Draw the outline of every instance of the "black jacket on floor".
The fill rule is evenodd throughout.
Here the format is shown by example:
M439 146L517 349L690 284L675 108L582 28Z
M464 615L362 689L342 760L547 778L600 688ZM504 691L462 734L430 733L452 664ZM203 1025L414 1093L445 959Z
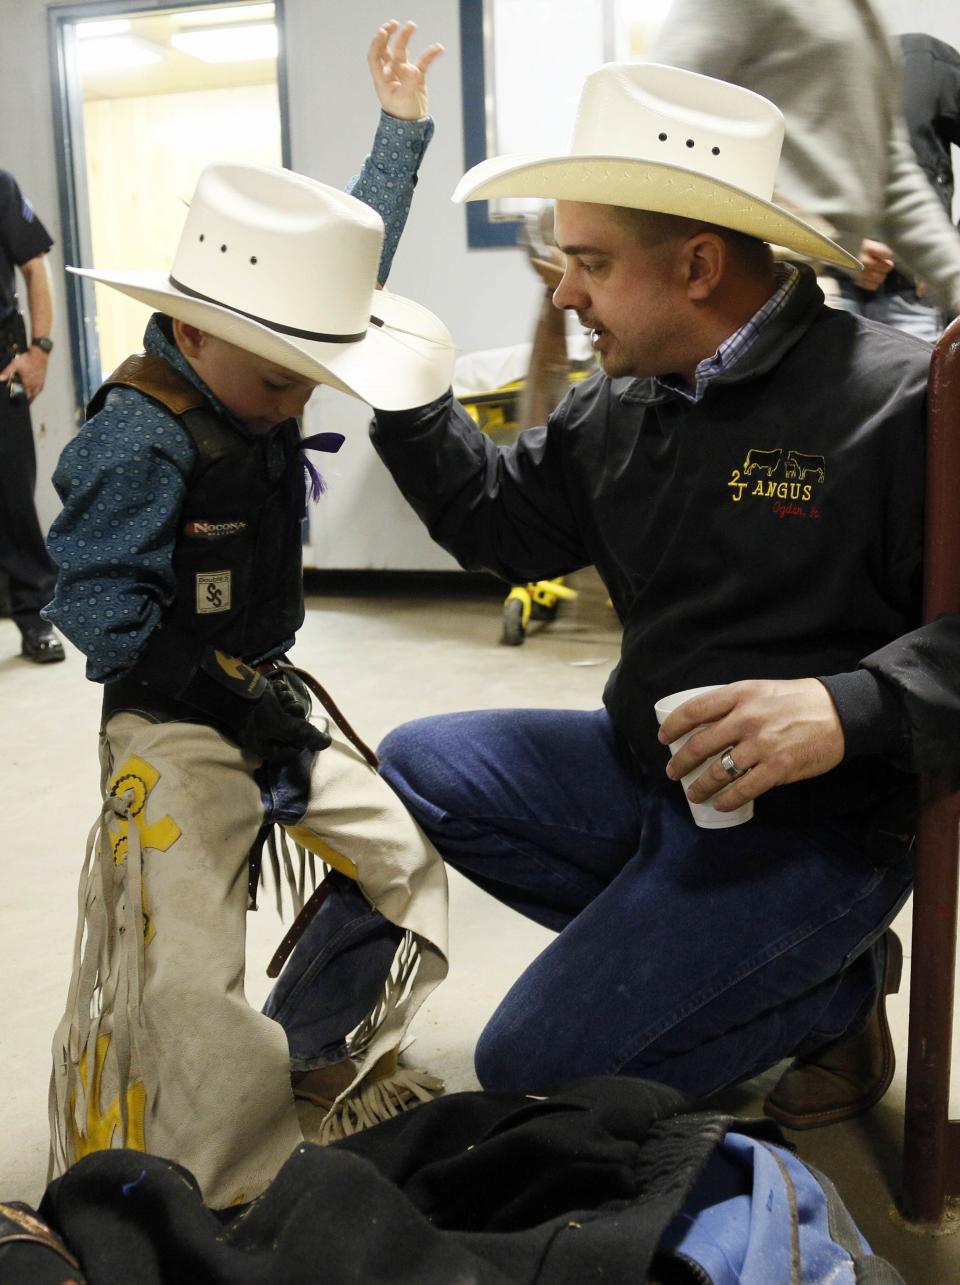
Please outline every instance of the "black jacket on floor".
M519 1094L461 1093L437 1100L361 1134L324 1148L307 1143L295 1150L265 1194L245 1208L216 1214L205 1208L193 1176L172 1162L126 1149L88 1155L48 1187L39 1213L79 1260L82 1277L48 1251L23 1242L0 1247L0 1278L8 1285L85 1280L90 1285L316 1285L379 1285L504 1285L515 1282L563 1285L647 1280L661 1233L679 1209L732 1120L716 1113L693 1113L673 1090L637 1079L605 1077L582 1081L541 1100ZM774 1125L756 1124L761 1135L779 1137ZM38 1253L55 1274L40 1274Z

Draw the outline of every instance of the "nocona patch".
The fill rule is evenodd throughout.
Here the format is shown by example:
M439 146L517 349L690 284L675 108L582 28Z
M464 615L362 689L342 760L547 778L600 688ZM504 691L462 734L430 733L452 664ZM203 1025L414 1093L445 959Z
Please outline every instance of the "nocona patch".
M215 521L200 519L193 519L184 524L184 534L189 537L211 540L219 539L242 533L247 527L247 522L239 520Z

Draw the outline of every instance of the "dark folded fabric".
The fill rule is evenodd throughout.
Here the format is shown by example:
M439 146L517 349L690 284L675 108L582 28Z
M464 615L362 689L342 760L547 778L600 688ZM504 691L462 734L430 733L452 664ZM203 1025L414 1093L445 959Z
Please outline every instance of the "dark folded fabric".
M585 1285L592 1281L644 1280L662 1231L674 1218L732 1120L718 1114L693 1112L679 1095L663 1086L623 1077L600 1077L533 1099L520 1094L461 1093L429 1103L369 1131L324 1148L305 1143L294 1151L268 1190L248 1207L215 1213L204 1207L193 1175L168 1160L131 1151L107 1151L86 1157L48 1187L39 1212L75 1254L90 1285L291 1285L338 1284L445 1285L460 1281L488 1285L537 1281L547 1285ZM774 1126L759 1122L753 1127L764 1137L779 1138ZM30 1275L3 1275L7 1285L26 1285Z

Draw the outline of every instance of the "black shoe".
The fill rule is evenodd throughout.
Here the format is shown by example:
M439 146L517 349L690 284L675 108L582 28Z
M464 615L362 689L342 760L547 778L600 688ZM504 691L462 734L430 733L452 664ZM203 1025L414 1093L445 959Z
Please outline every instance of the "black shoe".
M21 655L36 663L53 663L65 660L64 648L51 626L44 624L39 626L25 627L22 631L22 642Z

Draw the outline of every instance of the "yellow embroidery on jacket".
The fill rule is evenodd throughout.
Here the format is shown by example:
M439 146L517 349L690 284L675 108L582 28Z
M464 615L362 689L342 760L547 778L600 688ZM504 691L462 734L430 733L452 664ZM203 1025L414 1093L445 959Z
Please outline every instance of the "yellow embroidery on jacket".
M97 1037L92 1088L87 1097L87 1110L83 1134L77 1130L75 1119L76 1093L71 1093L69 1121L75 1160L94 1152L110 1149L115 1135L121 1128L121 1117L119 1097L113 1099L105 1110L101 1110L101 1088L103 1072L111 1036L106 1034ZM126 1093L128 1120L128 1133L123 1145L131 1149L145 1151L145 1121L146 1091L142 1081L135 1081L128 1086ZM87 1054L85 1050L79 1059L78 1072L85 1091L88 1079Z
M129 809L138 827L142 849L151 848L163 852L167 851L182 833L179 827L168 814L148 825L145 819L145 808L149 794L159 779L159 772L137 756L131 756L118 770L108 784L108 793L113 796L128 796ZM117 818L116 827L109 827L114 859L117 865L121 865L127 854L128 832L128 818Z
M159 772L137 756L131 756L115 774L108 784L108 790L111 796L126 796L130 813L139 829L141 849L151 848L163 852L167 851L182 834L179 827L168 814L148 825L145 819L145 808L150 792L159 780ZM114 826L107 826L114 860L117 866L122 864L128 852L129 822L128 817L117 817ZM141 877L141 908L145 946L149 944L157 934L148 907L145 882Z

